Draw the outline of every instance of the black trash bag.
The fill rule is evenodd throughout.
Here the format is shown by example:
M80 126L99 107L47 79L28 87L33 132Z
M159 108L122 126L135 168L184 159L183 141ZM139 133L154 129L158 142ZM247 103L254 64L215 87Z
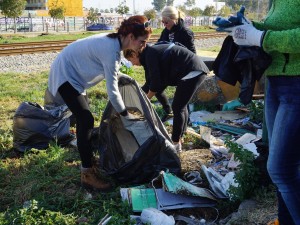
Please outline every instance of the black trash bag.
M99 129L99 138L100 168L109 176L113 177L118 183L136 184L140 184L151 181L154 177L158 176L160 171L167 170L175 175L179 175L181 171L181 166L180 161L164 126L144 92L139 87L135 80L127 76L120 76L119 81L119 89L126 107L130 113L140 116L140 120L135 121L128 125L114 109L110 102L107 105L102 117Z
M75 137L70 132L70 123L69 118L72 113L68 109L66 105L63 105L58 107L44 108L37 103L27 102L22 102L18 108L13 118L13 147L21 152L25 152L25 151L33 148L38 149L44 149L48 147L50 141L56 141L60 145L66 145L70 143Z

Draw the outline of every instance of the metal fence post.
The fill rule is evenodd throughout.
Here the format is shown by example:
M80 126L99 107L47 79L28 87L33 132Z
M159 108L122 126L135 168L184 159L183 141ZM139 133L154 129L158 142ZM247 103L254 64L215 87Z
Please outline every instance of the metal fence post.
M66 24L65 16L63 21L64 23L64 32L66 29L66 27L65 22Z
M44 31L44 18L42 16L42 31Z

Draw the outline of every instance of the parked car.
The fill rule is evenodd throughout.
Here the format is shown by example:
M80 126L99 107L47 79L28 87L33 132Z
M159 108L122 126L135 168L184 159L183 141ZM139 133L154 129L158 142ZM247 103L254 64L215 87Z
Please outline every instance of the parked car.
M87 27L87 31L91 31L106 30L113 30L113 27L109 25L105 24L97 23L98 24L93 24Z

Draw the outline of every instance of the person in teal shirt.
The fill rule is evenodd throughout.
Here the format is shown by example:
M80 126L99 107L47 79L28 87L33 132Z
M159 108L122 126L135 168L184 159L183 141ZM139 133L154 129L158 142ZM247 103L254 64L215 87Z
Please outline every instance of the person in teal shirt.
M273 0L272 5L265 19L261 22L255 22L234 27L231 33L235 43L240 46L256 46L260 47L272 57L272 62L265 72L266 79L268 84L265 95L265 115L269 141L269 156L267 166L269 174L278 191L278 219L280 225L300 225L300 150L298 141L300 136L300 52L300 15L298 10L300 9L300 0ZM232 104L238 102L234 101Z

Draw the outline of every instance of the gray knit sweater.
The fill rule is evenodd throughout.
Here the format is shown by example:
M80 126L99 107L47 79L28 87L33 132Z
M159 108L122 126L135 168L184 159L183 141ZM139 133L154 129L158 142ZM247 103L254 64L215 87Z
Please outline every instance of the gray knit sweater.
M120 60L121 47L117 38L110 38L102 34L98 34L90 37L78 40L65 47L61 53L57 57L51 66L48 84L49 90L53 96L57 95L58 88L67 81L80 93L84 93L85 90L95 85L104 79L106 80L106 87L109 99L117 112L121 112L125 110L125 106L124 104L118 88L118 75Z

